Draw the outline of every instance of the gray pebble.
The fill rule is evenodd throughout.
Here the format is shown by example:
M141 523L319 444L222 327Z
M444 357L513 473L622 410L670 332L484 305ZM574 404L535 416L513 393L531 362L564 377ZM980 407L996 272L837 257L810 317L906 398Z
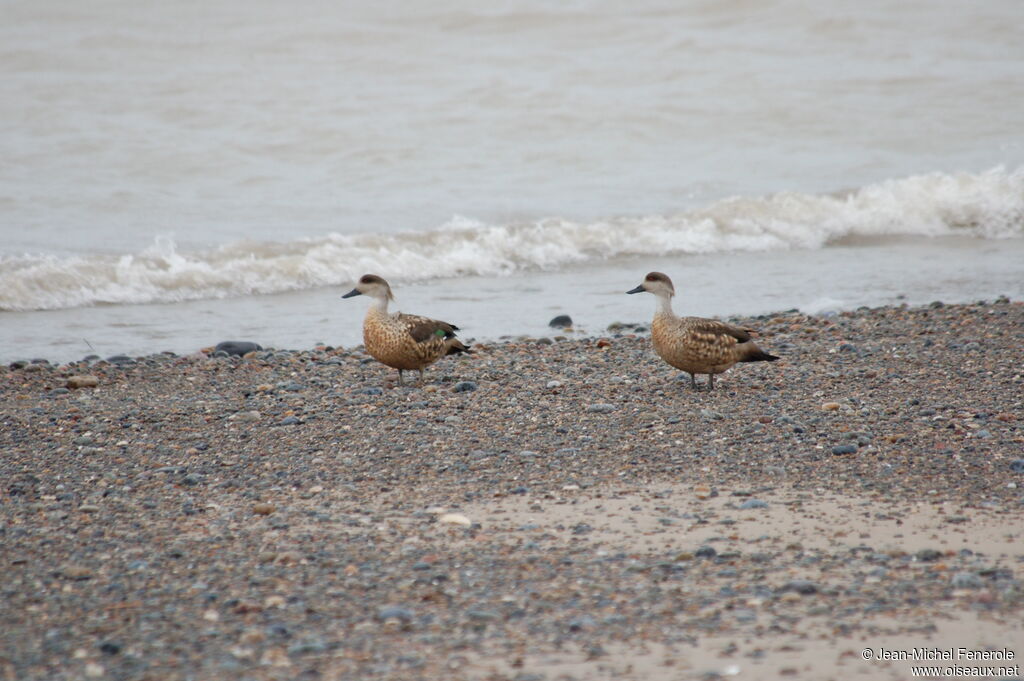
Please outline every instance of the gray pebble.
M614 412L615 408L614 405L605 403L590 404L586 408L586 413L596 413L601 414Z
M744 510L757 509L761 509L768 508L768 503L762 500L754 498L752 498L745 501L741 504L739 508Z
M242 356L250 352L259 351L263 349L260 345L252 342L240 341L224 341L219 343L215 347L215 354L218 352L223 352L227 355Z
M453 390L458 393L475 391L478 387L476 383L472 381L461 381L455 385Z
M981 577L974 573L967 571L955 573L951 579L951 584L954 588L963 589L977 589L984 587L984 582Z
M798 593L802 595L809 595L817 593L820 590L817 584L808 580L793 580L788 582L782 587L781 591L786 592L790 591Z
M843 455L856 453L858 450L858 446L854 444L845 444L834 446L831 451L833 455Z
M398 620L404 622L408 622L412 620L414 615L412 610L404 607L391 605L393 606L385 606L378 609L377 618L383 621L390 620Z

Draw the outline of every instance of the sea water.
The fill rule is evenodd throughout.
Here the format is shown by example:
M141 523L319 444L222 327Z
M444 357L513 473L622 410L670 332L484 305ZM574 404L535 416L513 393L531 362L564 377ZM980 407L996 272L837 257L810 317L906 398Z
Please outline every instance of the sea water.
M230 338L279 347L357 344L365 302L339 298L363 272L390 279L402 310L451 320L476 340L546 332L549 317L566 312L588 333L600 333L610 322L648 319L653 303L622 294L654 268L674 277L679 313L724 316L798 308L818 313L864 305L1024 297L1024 46L1017 35L1024 9L1016 0L921 2L674 1L478 2L152 2L5 2L0 30L0 361L37 357L61 361L89 354L188 352Z

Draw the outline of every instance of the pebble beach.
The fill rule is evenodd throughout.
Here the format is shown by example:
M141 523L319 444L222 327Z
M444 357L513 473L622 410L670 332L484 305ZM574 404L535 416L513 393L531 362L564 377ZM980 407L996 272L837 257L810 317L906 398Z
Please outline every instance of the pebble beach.
M426 370L426 381L399 386L394 373L356 348L262 349L238 356L209 352L92 359L60 365L28 360L0 369L0 679L250 680L463 679L494 681L910 678L910 662L878 659L879 649L958 648L1002 653L1003 678L1017 678L1024 649L1024 374L1019 354L1024 303L1002 299L972 304L867 308L819 317L791 311L729 320L759 330L758 344L781 361L735 366L704 393L654 355L645 324L616 324L597 337L553 329L550 336L474 344L474 355L445 358Z

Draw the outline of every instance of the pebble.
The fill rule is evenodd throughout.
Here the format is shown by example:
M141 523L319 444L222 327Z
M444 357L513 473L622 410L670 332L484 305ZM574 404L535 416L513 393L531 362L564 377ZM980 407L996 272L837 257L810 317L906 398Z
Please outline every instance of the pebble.
M758 509L764 509L769 507L768 503L762 500L754 498L750 498L743 502L738 508L745 510Z
M100 651L107 655L116 655L120 653L123 647L120 643L113 641L103 641L98 645Z
M1017 473L1024 473L1024 459L1016 459L1009 464L1010 471Z
M808 580L793 580L783 585L782 592L789 591L804 595L809 595L817 593L820 590L817 584Z
M414 616L413 610L402 606L390 605L379 608L377 612L377 618L382 621L393 620L397 620L403 622L411 622Z
M70 389L92 388L99 385L99 381L98 377L91 375L72 375L66 381L66 387Z
M455 513L444 513L438 518L438 522L442 523L469 526L472 524L469 518L463 514Z
M253 513L257 515L269 515L274 513L277 509L273 504L267 503L256 503L252 508Z
M461 381L456 384L452 391L458 393L475 391L477 388L477 383L470 381Z
M985 584L983 579L974 572L962 571L954 574L951 579L950 582L953 587L959 589L978 589L983 588Z
M591 404L586 407L586 412L589 413L604 414L613 412L615 409L614 405L605 403L594 403L596 404Z
M243 356L251 352L261 351L264 349L259 344L245 341L224 341L217 344L214 349L214 352L222 352L229 356Z
M92 579L94 575L94 571L84 566L72 565L61 567L60 574L67 579L78 581Z
M821 405L821 409L825 411L835 411L841 408L841 404L837 402L826 402Z
M923 562L934 562L938 560L943 556L942 552L935 549L926 548L920 550L914 554L917 560Z
M573 326L573 322L570 316L562 314L564 315L559 315L550 320L548 326L554 328L568 328Z
M858 451L858 446L855 444L845 444L832 447L831 451L833 455L842 455L853 454Z

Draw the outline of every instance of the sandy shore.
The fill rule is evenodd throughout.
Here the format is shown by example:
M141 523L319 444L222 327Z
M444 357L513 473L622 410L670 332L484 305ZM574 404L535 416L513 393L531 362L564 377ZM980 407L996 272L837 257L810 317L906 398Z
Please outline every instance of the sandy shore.
M446 359L428 370L425 385L396 386L393 373L356 350L264 351L237 358L159 356L0 369L0 587L0 679L463 679L533 681L564 679L910 679L912 665L1007 666L1007 678L1019 674L1024 654L1024 373L1020 357L1024 305L1003 300L988 304L871 309L822 319L789 312L741 321L761 331L760 345L784 360L735 367L706 394L654 357L646 335L626 329L600 338L531 339L479 347L473 357ZM915 661L876 659L913 648L1011 651L1015 659Z

